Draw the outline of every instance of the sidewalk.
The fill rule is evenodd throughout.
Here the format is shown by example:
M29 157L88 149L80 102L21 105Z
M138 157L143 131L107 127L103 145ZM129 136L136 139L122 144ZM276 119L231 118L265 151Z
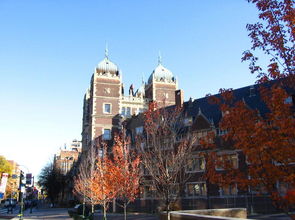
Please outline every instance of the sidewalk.
M45 219L43 220L52 219L59 219L70 220L73 218L70 218L68 214L67 209L63 208L49 208L45 209L33 209L32 213L30 213L30 210L25 210L24 214L23 219ZM19 219L19 216L16 216L12 219L16 220Z

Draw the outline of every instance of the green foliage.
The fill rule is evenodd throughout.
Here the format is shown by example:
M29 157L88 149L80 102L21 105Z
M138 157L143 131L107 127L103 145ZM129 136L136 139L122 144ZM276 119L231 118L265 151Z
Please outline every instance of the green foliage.
M10 163L4 158L6 157L0 156L0 173L1 177L3 172L4 173L12 174L12 167Z

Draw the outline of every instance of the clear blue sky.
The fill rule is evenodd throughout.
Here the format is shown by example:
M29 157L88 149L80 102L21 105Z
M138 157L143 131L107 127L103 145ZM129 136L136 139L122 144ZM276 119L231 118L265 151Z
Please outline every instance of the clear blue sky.
M128 86L133 83L138 87L144 74L145 81L157 64L158 51L161 51L163 63L179 79L179 87L184 90L186 101L189 97L198 98L208 93L216 93L219 88L237 88L254 83L255 77L250 74L246 63L241 63L242 52L251 47L245 25L257 21L257 9L245 0L212 0L208 1L194 0L48 0L0 0L0 103L0 154L25 166L36 175L59 148L74 138L81 139L82 105L83 96L88 86L93 69L104 56L105 43L108 42L110 59L117 64L122 71L124 84Z

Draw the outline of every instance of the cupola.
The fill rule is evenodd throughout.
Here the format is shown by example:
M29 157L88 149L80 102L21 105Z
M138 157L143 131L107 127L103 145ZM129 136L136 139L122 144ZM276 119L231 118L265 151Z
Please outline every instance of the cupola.
M162 63L161 55L159 55L158 60L158 65L153 71L148 80L149 85L153 80L158 82L162 82L175 83L176 81L171 71L163 66Z

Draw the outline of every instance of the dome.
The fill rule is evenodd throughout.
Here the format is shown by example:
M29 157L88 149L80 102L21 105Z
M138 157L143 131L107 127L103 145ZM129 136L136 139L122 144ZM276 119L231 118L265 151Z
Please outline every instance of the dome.
M98 71L99 72L103 72L103 73L105 72L116 73L118 72L118 68L117 65L112 62L107 58L109 57L105 57L98 65L97 67Z
M99 73L106 74L104 73L109 73L117 75L119 75L119 71L118 66L109 60L108 49L107 45L106 44L105 53L105 58L98 64L97 68L97 72Z
M174 82L175 80L171 71L166 68L160 63L159 63L157 67L155 69L150 76L148 80L148 83L151 83L153 79L153 78L157 81L170 82Z

